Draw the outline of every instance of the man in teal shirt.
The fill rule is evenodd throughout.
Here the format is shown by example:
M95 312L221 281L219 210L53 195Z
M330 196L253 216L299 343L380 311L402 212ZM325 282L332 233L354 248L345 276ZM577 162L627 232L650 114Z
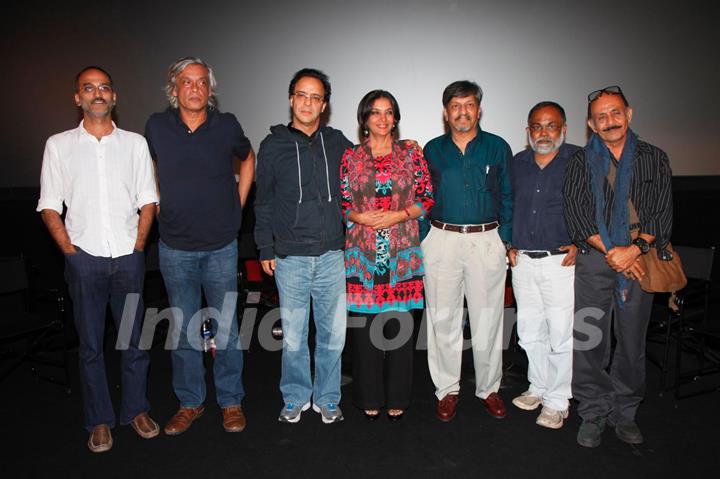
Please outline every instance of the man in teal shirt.
M512 155L509 145L500 137L481 130L479 126L482 92L478 85L469 81L458 81L448 85L443 94L444 117L449 127L449 133L429 141L424 150L431 174L436 202L429 218L430 230L422 244L425 261L425 285L428 325L428 361L438 400L436 415L441 421L451 421L455 415L458 397L463 343L463 297L467 299L476 381L476 394L483 402L489 414L497 418L504 418L507 410L498 394L502 373L502 326L506 272L506 253L511 236L512 220L512 196L508 165Z

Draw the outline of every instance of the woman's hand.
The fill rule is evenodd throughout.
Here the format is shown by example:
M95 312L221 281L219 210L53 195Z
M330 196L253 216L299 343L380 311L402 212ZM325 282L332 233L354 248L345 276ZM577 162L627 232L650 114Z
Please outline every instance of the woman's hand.
M403 221L407 218L407 214L403 211L379 211L375 218L374 224L370 225L375 230L388 228Z

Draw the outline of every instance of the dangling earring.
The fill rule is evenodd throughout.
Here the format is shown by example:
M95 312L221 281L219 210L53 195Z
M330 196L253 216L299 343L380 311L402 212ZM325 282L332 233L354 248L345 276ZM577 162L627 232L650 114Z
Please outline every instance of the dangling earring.
M369 136L369 132L367 128L363 129L363 135L364 137L368 137Z
M397 123L393 123L392 129L390 130L394 131L396 129L397 125Z

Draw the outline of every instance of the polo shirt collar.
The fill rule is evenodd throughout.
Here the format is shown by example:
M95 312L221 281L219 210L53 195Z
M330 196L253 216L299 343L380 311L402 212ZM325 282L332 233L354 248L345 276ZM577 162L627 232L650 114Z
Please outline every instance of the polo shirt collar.
M205 122L198 127L196 131L204 129L212 125L216 121L217 113L217 109L206 108L207 117ZM173 119L174 125L185 130L188 128L184 123L181 118L179 112L179 108L168 107L167 110L170 114Z

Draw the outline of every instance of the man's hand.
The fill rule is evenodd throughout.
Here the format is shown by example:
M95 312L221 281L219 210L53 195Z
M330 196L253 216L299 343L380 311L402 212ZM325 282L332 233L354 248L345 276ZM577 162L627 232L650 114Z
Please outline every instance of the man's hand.
M275 259L271 259L269 260L261 260L260 262L263 270L266 274L270 276L274 276L274 271L276 267L276 261Z
M646 274L639 260L636 260L628 269L623 272L628 278L639 281Z
M514 248L510 248L507 252L507 257L511 267L515 267L517 264L517 260L518 250Z
M562 262L560 266L571 266L575 265L576 261L577 251L577 247L573 244L569 244L571 245L562 246L557 249L568 252Z
M611 268L618 272L623 272L629 269L640 255L641 253L640 249L634 245L630 245L628 246L618 246L611 249L605 257L608 264Z

